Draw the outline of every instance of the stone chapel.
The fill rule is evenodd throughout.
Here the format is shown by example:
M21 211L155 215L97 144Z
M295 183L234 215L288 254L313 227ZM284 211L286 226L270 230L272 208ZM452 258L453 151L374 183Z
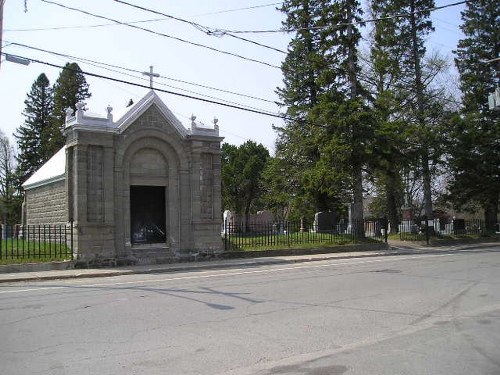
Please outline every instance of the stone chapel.
M68 109L64 132L66 139L66 145L23 184L25 195L23 224L73 224L73 252L76 260L85 262L112 259L121 263L166 261L198 252L212 252L222 250L220 230L221 196L220 176L221 172L221 141L217 121L210 127L197 123L194 115L189 129L185 128L152 89L139 101L126 109L125 113L114 119L111 106L107 108L107 113L104 117L85 111L81 103L75 112Z

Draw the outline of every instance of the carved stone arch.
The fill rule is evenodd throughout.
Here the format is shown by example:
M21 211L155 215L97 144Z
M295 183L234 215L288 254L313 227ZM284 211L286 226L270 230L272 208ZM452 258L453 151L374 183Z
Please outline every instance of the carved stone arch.
M115 158L117 165L124 163L131 158L131 154L135 153L138 149L148 147L148 145L159 150L166 156L169 161L169 165L172 165L171 160L176 160L178 170L189 170L189 158L182 146L182 139L173 139L162 131L157 129L140 129L123 139L119 147L116 152Z
M135 132L131 137L122 143L119 151L115 157L116 165L121 165L115 171L122 183L117 188L117 197L121 197L120 203L123 208L121 217L117 217L117 222L121 221L122 228L124 228L123 237L125 241L125 252L130 253L132 249L133 235L131 225L131 186L150 186L163 187L165 200L166 238L165 245L174 252L178 251L181 240L181 222L180 217L182 210L186 210L190 207L183 207L183 203L188 201L183 195L190 194L179 187L186 178L187 174L181 172L184 167L186 171L188 167L187 158L183 149L158 132L149 130Z

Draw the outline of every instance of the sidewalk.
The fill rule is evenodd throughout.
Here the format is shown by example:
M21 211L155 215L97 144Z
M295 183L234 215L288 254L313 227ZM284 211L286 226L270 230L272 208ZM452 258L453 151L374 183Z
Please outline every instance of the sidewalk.
M61 269L69 266L69 262L42 263L37 265L18 265L0 266L4 270L0 270L0 284L5 283L84 278L107 277L136 274L146 274L176 272L192 272L204 270L237 267L255 267L265 265L288 264L338 259L345 259L371 257L416 254L435 253L464 250L471 248L496 246L500 248L499 243L456 244L452 246L434 247L421 244L398 241L390 241L388 248L383 250L372 250L341 252L301 255L215 260L199 261L152 265L141 265L121 267L92 269Z

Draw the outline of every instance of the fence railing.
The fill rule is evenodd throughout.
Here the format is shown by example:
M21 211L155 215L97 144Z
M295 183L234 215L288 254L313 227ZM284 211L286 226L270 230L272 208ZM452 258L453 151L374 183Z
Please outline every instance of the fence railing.
M435 238L440 238L475 235L483 235L487 232L485 222L479 219L466 220L462 219L444 220L440 219L426 220L424 219L413 222L407 221L400 224L399 229L400 239L407 241L423 241Z
M286 222L259 224L237 223L224 223L222 227L221 233L224 245L224 250L228 251L232 250L276 248L297 247L301 245L315 244L319 245L338 244L344 244L366 239L367 238L378 241L387 241L386 232L386 221L382 218L381 220L344 223L327 226L312 225L308 227L300 223Z
M12 260L41 259L45 260L58 259L72 259L73 255L73 223L65 225L11 225L0 224L0 260Z

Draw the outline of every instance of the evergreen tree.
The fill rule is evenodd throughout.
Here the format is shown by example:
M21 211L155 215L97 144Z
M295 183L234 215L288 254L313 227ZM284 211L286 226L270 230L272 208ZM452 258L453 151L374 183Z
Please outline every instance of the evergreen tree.
M318 103L318 97L324 93L324 86L322 82L328 75L329 69L322 50L321 38L316 28L320 25L321 12L327 1L317 0L288 0L283 3L281 11L287 14L287 18L283 23L284 30L296 30L288 48L288 53L282 65L283 79L283 88L278 88L277 92L287 113L292 120L288 120L284 128L276 128L278 135L276 146L276 155L286 166L286 178L291 186L295 187L296 191L292 192L290 199L302 197L309 201L318 210L328 209L330 196L325 192L327 187L322 184L320 179L308 179L306 174L314 169L320 157L320 153L317 139L321 131L311 120L311 111Z
M53 106L53 121L51 124L49 141L47 147L51 155L55 154L64 144L63 136L61 132L64 126L66 115L66 109L69 108L76 112L76 105L79 101L85 103L86 99L90 98L89 86L86 81L85 77L77 63L67 63L60 74L53 88L54 105Z
M459 41L455 60L460 76L461 88L463 95L463 116L455 118L452 123L450 139L450 165L453 178L450 187L452 201L460 208L472 202L479 202L484 210L487 229L493 230L498 218L498 209L500 193L500 130L500 116L498 112L488 110L487 97L500 84L499 80L500 62L485 62L500 56L500 31L498 24L500 9L498 2L485 0L466 1L466 8L462 13L463 24L461 28L466 38Z
M362 98L363 91L358 79L359 68L356 49L361 35L352 22L359 21L361 12L359 2L355 0L334 1L328 0L291 0L283 2L282 11L288 15L283 27L294 30L295 35L289 45L288 54L282 66L284 86L278 92L292 120L287 122L285 128L280 128L276 148L276 156L286 160L290 180L296 188L294 199L301 200L304 205L312 205L317 210L339 209L341 203L353 202L353 220L362 219L363 211L362 166L364 162L366 134L365 130L370 122Z
M404 11L408 12L408 17L401 18L398 26L399 46L401 50L403 74L407 77L410 83L408 95L414 99L408 102L407 120L415 128L415 142L419 148L423 186L425 214L429 220L433 217L431 182L430 155L430 134L428 123L429 117L426 111L426 97L423 73L423 60L426 54L425 41L426 36L433 30L429 9L434 7L434 0L395 0L395 5L400 7L399 12Z
M375 24L374 37L374 44L371 50L371 57L373 69L374 104L377 114L378 122L376 139L380 148L380 141L389 141L374 160L377 164L378 172L383 174L384 188L387 200L388 214L393 225L398 222L397 208L404 192L395 190L401 183L402 168L419 168L411 175L420 176L423 181L424 209L426 216L432 217L432 196L431 186L433 166L440 158L439 141L437 129L445 114L443 101L436 98L443 97L442 91L432 87L433 77L446 66L439 58L428 59L426 55L425 38L433 29L429 9L434 7L434 0L372 0L371 7L374 18L384 18Z
M400 219L399 208L402 202L401 195L402 191L400 171L403 163L403 151L405 147L404 128L403 123L398 120L397 114L400 102L398 95L397 84L401 77L400 61L402 52L398 48L397 19L389 17L399 10L394 9L394 3L390 0L371 0L371 16L382 20L375 23L372 35L372 46L370 52L370 64L367 70L366 75L370 84L373 105L376 117L376 128L375 132L373 156L370 160L370 166L375 179L375 184L378 194L378 211L387 216L391 225L391 231L397 232ZM383 204L379 201L383 197Z
M456 52L455 62L460 75L460 86L463 96L463 104L465 113L481 113L489 118L496 118L495 113L488 111L487 96L498 87L500 79L500 61L486 63L486 61L500 57L500 31L498 27L498 22L500 15L500 6L498 2L485 0L466 1L466 8L462 13L462 22L461 29L466 37L459 41Z
M25 117L24 124L19 127L16 131L15 137L18 145L17 168L17 174L19 183L23 183L46 161L52 156L48 147L50 135L50 126L52 122L52 91L48 79L43 72L33 84L25 102L25 109L23 113Z
M328 115L325 120L329 119L329 126L334 128L334 144L339 143L335 139L344 135L344 144L348 144L350 158L347 163L350 168L349 172L351 179L350 189L352 196L351 217L354 223L355 236L364 237L364 227L362 223L364 211L363 196L363 168L366 163L368 147L372 136L373 117L364 100L365 90L359 81L360 69L358 58L358 46L362 36L356 26L361 19L362 12L360 2L356 0L340 0L332 3L330 13L326 20L327 24L333 24L333 29L326 29L327 35L323 38L329 42L326 46L330 59L333 63L332 68L335 79L333 87L333 95L326 99L323 103L327 109L326 113L331 113L332 105L338 116ZM334 159L338 159L343 151L331 154Z

